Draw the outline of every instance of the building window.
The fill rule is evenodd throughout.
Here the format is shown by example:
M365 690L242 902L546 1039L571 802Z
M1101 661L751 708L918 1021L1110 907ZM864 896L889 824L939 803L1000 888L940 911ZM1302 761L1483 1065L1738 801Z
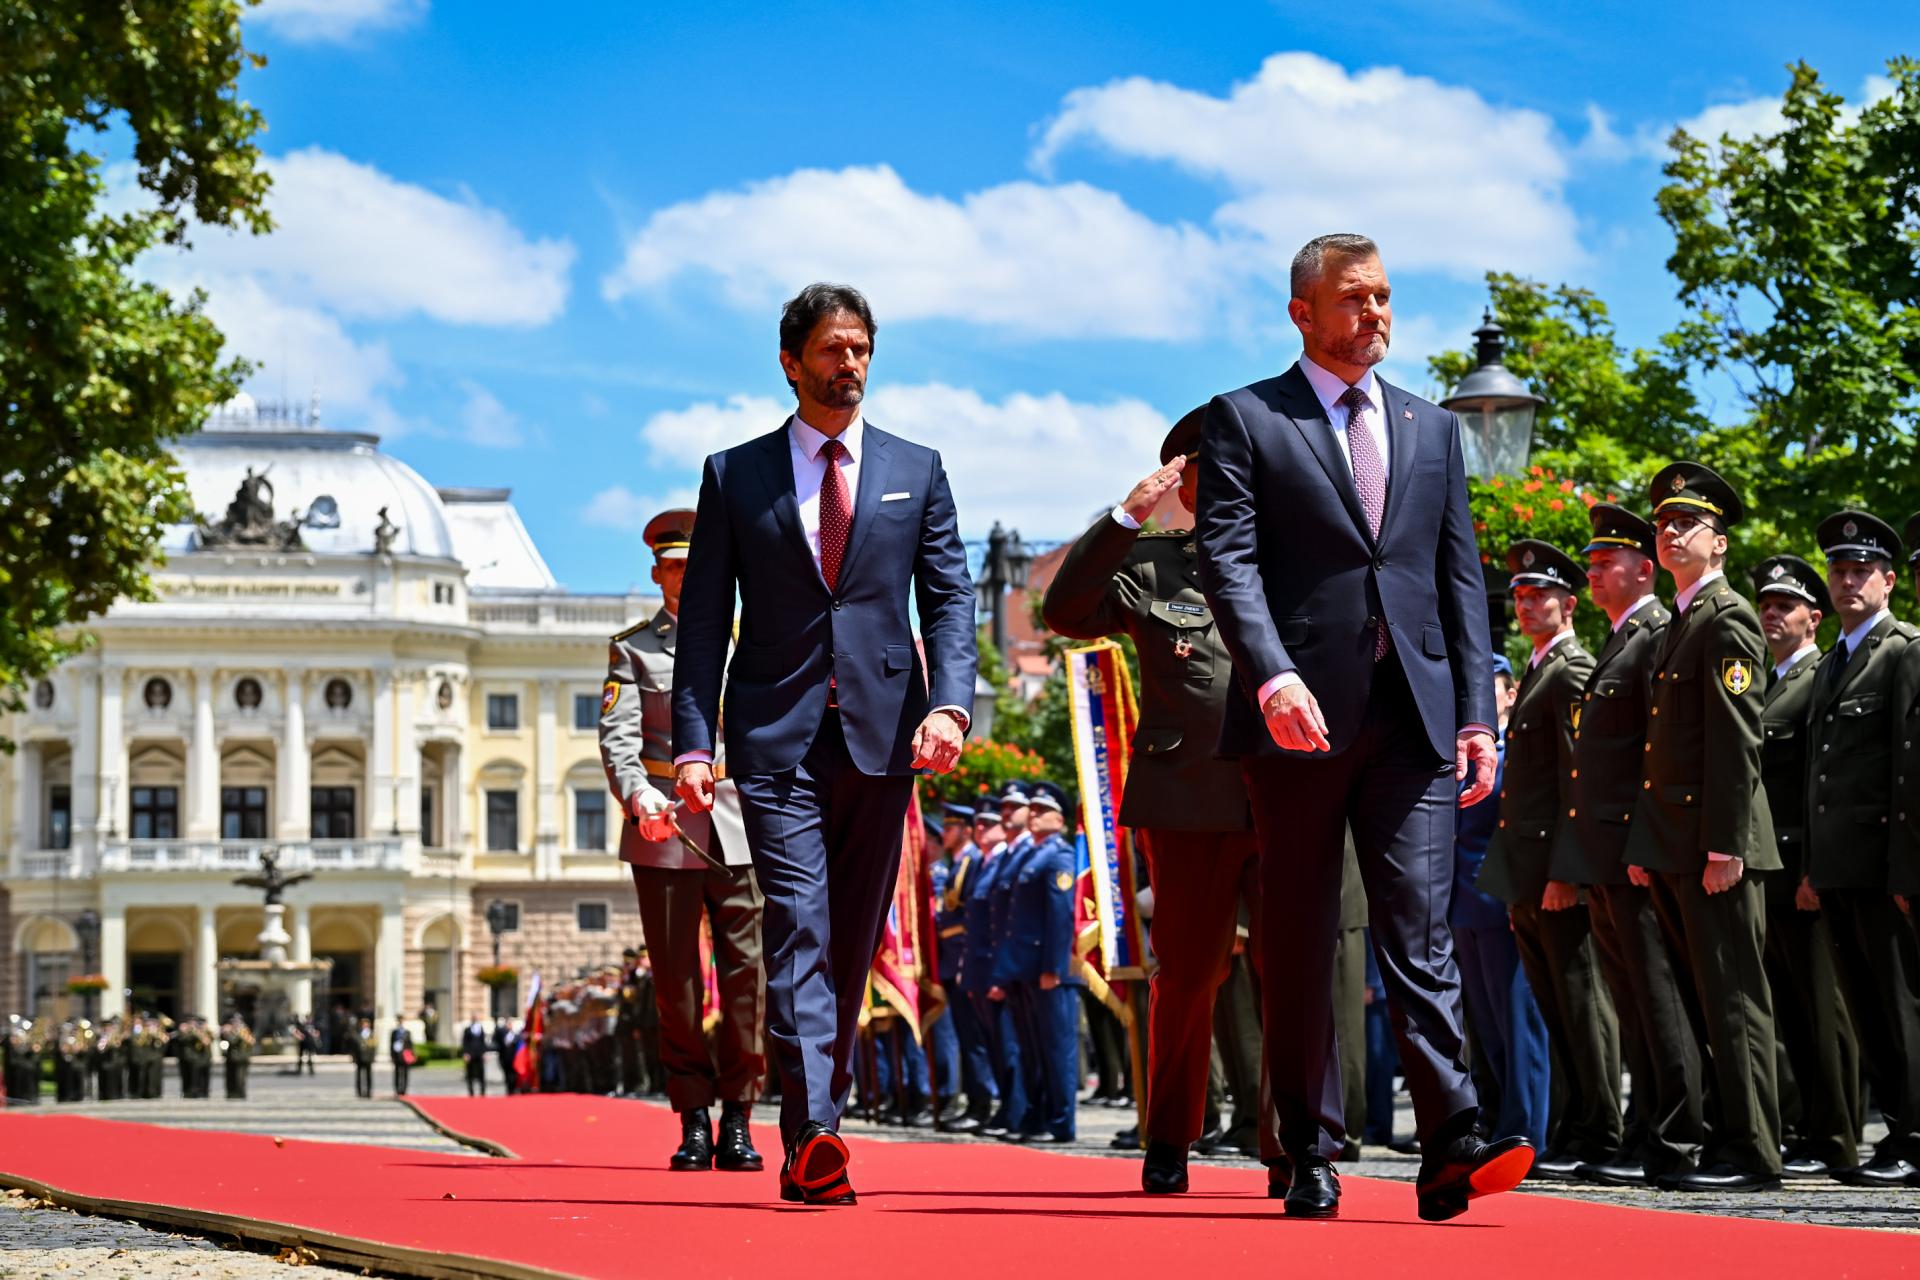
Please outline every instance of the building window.
M574 792L574 815L575 849L603 851L606 846L607 814L607 792L597 789L579 789Z
M53 785L49 790L45 848L52 850L65 850L70 848L71 834L71 788L67 785Z
M327 681L324 687L324 703L329 710L343 711L351 707L353 692L351 684L344 679L334 678Z
M350 839L356 834L355 811L355 789L349 786L336 787L314 787L311 792L311 836L316 839Z
M435 798L436 790L433 786L428 785L421 788L420 797L420 838L422 846L426 848L438 848L434 818L436 810Z
M50 681L43 679L36 683L33 698L35 706L43 711L49 709L53 706L55 699L55 689Z
M452 583L436 580L433 584L433 603L438 604L451 604L455 602L455 589Z
M573 728L578 731L597 731L600 713L601 696L597 694L577 693L573 697Z
M520 903L516 901L502 900L501 904L504 909L500 931L502 934L520 931Z
M265 839L267 823L267 793L265 787L230 787L221 789L222 839Z
M492 730L516 730L519 726L518 708L519 704L518 694L487 694L487 729Z
M518 851L518 792L514 790L490 790L486 792L487 848L492 851Z
M257 710L262 700L262 689L258 681L250 676L236 682L234 694L236 705L243 711Z
M439 683L436 693L436 706L443 711L449 710L452 706L454 699L453 687L449 681L443 679Z
M150 711L164 711L170 706L172 694L170 682L162 678L154 677L146 682L143 689L143 702Z
M178 788L170 786L158 787L136 787L131 789L130 835L135 839L173 839L178 837Z
M605 901L581 901L576 903L576 924L579 932L607 932L609 925L609 907Z

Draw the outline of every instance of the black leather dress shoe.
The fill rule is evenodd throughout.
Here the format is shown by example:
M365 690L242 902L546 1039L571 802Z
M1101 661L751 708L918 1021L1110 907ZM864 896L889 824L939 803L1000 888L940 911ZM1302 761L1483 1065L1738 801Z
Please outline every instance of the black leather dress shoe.
M1149 1142L1142 1165L1142 1190L1149 1194L1181 1194L1189 1189L1186 1151L1170 1143Z
M763 1158L752 1145L750 1130L750 1106L738 1103L724 1103L722 1109L720 1125L714 1152L714 1166L722 1171L757 1172L764 1168Z
M1216 1125L1202 1133L1192 1144L1193 1152L1204 1156L1213 1154L1226 1145L1224 1130Z
M1621 1155L1604 1160L1579 1163L1573 1172L1574 1180L1607 1186L1644 1186L1653 1181L1643 1164ZM1536 1160L1532 1177L1539 1172L1540 1162Z
M789 1181L811 1203L816 1194L823 1193L844 1179L849 1157L845 1144L839 1136L818 1121L808 1121L801 1128L787 1153L782 1170L783 1187Z
M1128 1127L1117 1132L1109 1143L1110 1148L1116 1150L1136 1151L1141 1149L1140 1136L1138 1127Z
M1021 1131L1009 1130L998 1135L1000 1141L1016 1144L1024 1144L1031 1140L1031 1135Z
M1826 1161L1804 1154L1796 1154L1786 1158L1783 1163L1782 1177L1789 1179L1814 1179L1826 1177L1833 1173Z
M1551 1150L1536 1155L1528 1176L1537 1180L1573 1180L1582 1161L1571 1155Z
M1893 1158L1876 1158L1868 1164L1851 1169L1837 1171L1831 1176L1846 1185L1867 1188L1886 1188L1907 1185L1920 1185L1920 1169L1908 1160Z
M976 1136L998 1139L1005 1136L1008 1132L1006 1125L1000 1121L993 1121L981 1126L976 1132Z
M1313 1156L1302 1159L1293 1170L1292 1186L1284 1197L1284 1212L1288 1217L1311 1218L1337 1218L1340 1193L1339 1178L1330 1162L1321 1157Z
M901 1114L899 1122L906 1127L914 1129L929 1129L934 1127L935 1119L931 1104L926 1099L915 1096L909 1100L907 1107Z
M784 1202L831 1207L857 1204L857 1199L849 1180L844 1173L833 1182L815 1192L805 1192L794 1184L789 1174L783 1170L780 1176L780 1197Z
M1465 1133L1445 1141L1437 1137L1430 1152L1424 1157L1416 1184L1418 1215L1424 1221L1444 1221L1464 1213L1470 1200L1511 1190L1529 1175L1536 1153L1527 1138L1516 1136L1489 1143L1470 1126Z
M1778 1190L1782 1187L1780 1178L1773 1174L1751 1172L1726 1163L1719 1163L1709 1167L1661 1179L1659 1185L1665 1189L1684 1192L1736 1192Z
M682 1143L669 1160L669 1168L675 1171L709 1171L713 1164L713 1144L710 1115L706 1108L697 1108L681 1113Z

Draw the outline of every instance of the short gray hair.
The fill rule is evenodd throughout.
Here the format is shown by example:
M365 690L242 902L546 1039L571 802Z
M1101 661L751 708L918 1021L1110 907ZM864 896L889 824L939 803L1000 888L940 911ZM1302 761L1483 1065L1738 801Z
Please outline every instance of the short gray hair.
M1345 260L1378 257L1378 246L1369 237L1355 233L1335 233L1316 237L1300 249L1292 259L1290 285L1292 298L1304 298L1321 276L1329 256Z

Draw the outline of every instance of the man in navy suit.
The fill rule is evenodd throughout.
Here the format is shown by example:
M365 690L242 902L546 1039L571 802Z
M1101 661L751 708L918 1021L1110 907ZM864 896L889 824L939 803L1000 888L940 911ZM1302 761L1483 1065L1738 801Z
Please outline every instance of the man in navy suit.
M1472 528L1458 418L1373 376L1390 340L1390 287L1376 247L1362 235L1334 235L1312 240L1293 260L1290 316L1303 336L1304 356L1284 374L1214 398L1205 416L1196 526L1202 582L1244 695L1229 699L1221 732L1221 753L1241 758L1262 850L1266 1041L1285 1162L1270 1171L1269 1193L1284 1196L1290 1216L1336 1215L1339 1183L1330 1162L1345 1144L1339 1064L1330 999L1345 825L1350 823L1369 900L1370 924L1425 1153L1416 1191L1422 1219L1456 1217L1473 1197L1512 1188L1530 1169L1532 1148L1523 1137L1490 1144L1477 1132L1478 1103L1463 1060L1459 981L1447 925L1456 805L1474 805L1490 792L1495 767L1494 708L1483 572Z
M876 329L865 297L845 286L818 284L803 289L782 311L779 360L799 406L776 431L706 459L683 589L673 695L676 790L696 812L711 805L724 673L726 761L737 786L757 877L763 892L768 1034L782 1078L783 1200L851 1205L846 1147L836 1133L853 1078L853 1046L864 986L894 885L915 769L951 770L965 736L976 671L975 599L940 454L866 424L860 411ZM909 617L909 594L917 607L926 656L924 668ZM736 592L740 603L738 645L732 644Z

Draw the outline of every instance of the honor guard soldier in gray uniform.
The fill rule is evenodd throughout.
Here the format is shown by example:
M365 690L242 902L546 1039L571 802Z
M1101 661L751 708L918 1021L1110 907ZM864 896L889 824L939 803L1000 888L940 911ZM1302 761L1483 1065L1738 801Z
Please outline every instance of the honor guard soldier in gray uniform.
M1632 1115L1618 1152L1608 1159L1581 1163L1575 1177L1610 1185L1639 1185L1694 1168L1703 1134L1700 1041L1690 982L1677 973L1648 889L1631 882L1623 856L1634 808L1640 796L1653 662L1671 618L1652 591L1658 571L1654 525L1615 504L1599 503L1588 512L1593 535L1585 548L1589 596L1610 618L1611 630L1582 691L1573 762L1572 819L1559 829L1550 862L1551 878L1586 887L1592 936L1615 1008L1633 1091Z
M1816 535L1828 562L1827 584L1842 632L1815 672L1809 717L1807 795L1807 881L1832 929L1842 980L1856 1022L1869 1081L1889 1130L1867 1165L1834 1173L1839 1180L1857 1186L1920 1184L1920 965L1914 931L1893 896L1893 833L1896 816L1916 803L1913 779L1897 783L1915 667L1907 652L1920 640L1920 631L1892 616L1889 605L1903 548L1892 528L1866 512L1842 511L1821 522Z
M1743 517L1743 505L1732 486L1701 464L1680 461L1659 471L1649 488L1660 559L1677 584L1674 617L1656 656L1641 795L1631 823L1626 856L1635 883L1647 883L1674 950L1687 971L1704 1021L1713 1086L1708 1093L1710 1142L1695 1171L1665 1176L1657 1184L1673 1191L1777 1190L1782 1170L1772 998L1762 964L1765 912L1762 887L1745 872L1779 870L1780 859L1761 776L1762 681L1770 663L1754 607L1728 584L1724 571L1728 529Z
M763 1160L751 1144L749 1117L765 1076L764 1035L765 991L761 965L762 896L754 876L736 789L718 760L713 811L695 813L676 801L673 794L672 689L678 607L695 514L685 509L663 512L648 523L642 536L655 556L652 580L662 588L663 607L656 615L612 637L599 726L600 748L609 782L625 813L619 857L631 865L652 972L668 1098L682 1122L682 1144L669 1161L675 1170L761 1170ZM720 1022L711 1051L702 1027L703 977L698 956L702 918L710 919L719 992ZM716 1145L709 1110L717 1100L723 1109Z
M1808 721L1821 654L1814 636L1821 622L1835 612L1824 582L1814 566L1794 555L1775 555L1753 569L1754 596L1773 665L1768 673L1762 716L1762 770L1783 868L1762 876L1766 906L1766 970L1774 998L1778 1038L1791 1071L1793 1089L1781 1088L1786 1176L1811 1177L1856 1167L1863 1119L1858 1044L1843 1002L1829 924L1819 912L1816 895L1801 886L1807 874L1805 853Z
M1591 936L1588 911L1574 883L1551 876L1551 853L1560 830L1578 818L1573 796L1574 742L1586 682L1595 662L1574 636L1572 619L1578 592L1586 586L1586 575L1568 554L1545 542L1524 539L1510 546L1507 557L1517 621L1533 646L1506 729L1504 770L1498 821L1477 886L1507 903L1521 960L1545 1024L1559 1074L1545 1152L1533 1161L1537 1176L1568 1178L1580 1163L1609 1159L1621 1142L1618 1030Z

